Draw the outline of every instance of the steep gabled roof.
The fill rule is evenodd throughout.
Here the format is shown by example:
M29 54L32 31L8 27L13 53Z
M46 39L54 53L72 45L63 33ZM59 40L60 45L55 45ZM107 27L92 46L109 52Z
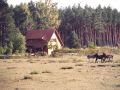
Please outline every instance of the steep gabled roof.
M64 45L61 39L59 34L56 30L52 29L46 29L44 30L32 30L27 32L26 35L26 40L33 39L41 39L47 41L47 42L50 41L51 38L54 32L55 32L56 35L62 46L64 46Z
M55 30L51 29L47 29L45 30L32 30L27 32L26 35L26 39L42 39L46 41L49 41L52 35Z
M55 30L55 33L62 46L64 46L64 44L58 32Z

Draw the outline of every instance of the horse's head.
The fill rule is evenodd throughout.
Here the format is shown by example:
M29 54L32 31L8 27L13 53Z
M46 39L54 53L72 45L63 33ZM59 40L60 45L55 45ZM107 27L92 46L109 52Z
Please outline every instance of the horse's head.
M87 55L87 57L88 59L93 58L95 58L95 54L91 54Z
M107 57L105 56L107 56L106 53L103 52L103 56Z
M113 59L113 55L108 55L110 56L108 57Z
M98 56L98 53L95 53L94 56Z
M90 55L87 55L87 58L90 59Z

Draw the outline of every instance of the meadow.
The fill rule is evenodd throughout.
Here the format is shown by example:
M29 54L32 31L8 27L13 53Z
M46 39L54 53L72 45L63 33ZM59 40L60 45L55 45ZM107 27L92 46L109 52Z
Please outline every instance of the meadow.
M0 90L120 90L120 55L118 54L114 54L113 62L110 62L102 63L99 61L98 63L94 63L95 60L93 59L88 60L86 56L86 55L77 54L73 53L66 53L60 56L46 56L34 57L32 56L28 58L8 59L1 59L0 62Z

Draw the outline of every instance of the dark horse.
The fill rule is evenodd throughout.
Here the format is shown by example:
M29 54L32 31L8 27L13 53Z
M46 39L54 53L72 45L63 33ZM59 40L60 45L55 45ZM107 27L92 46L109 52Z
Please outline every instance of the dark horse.
M89 59L91 58L95 59L93 58L97 59L95 61L96 63L99 58L101 61L101 62L105 62L105 61L107 58L110 62L112 58L113 60L113 55L109 55L108 53L108 55L104 53L101 55L100 55L97 53L93 54L91 54L87 55L88 60Z
M95 64L99 58L100 60L101 58L101 62L105 62L105 60L107 57L108 56L104 53L101 55L100 56L97 52L96 54L94 54L95 59L96 57Z
M90 59L92 58L93 60L95 58L95 54L91 54L87 55L87 58Z
M107 54L105 58L109 60L110 61L112 61L113 57L113 55L108 54L108 56Z
M105 53L104 53L101 55L100 55L97 53L93 54L91 54L87 55L87 58L90 59L92 58L93 60L95 57L96 60L95 61L96 63L98 59L100 59L102 63L103 62L104 62L106 58L107 58Z

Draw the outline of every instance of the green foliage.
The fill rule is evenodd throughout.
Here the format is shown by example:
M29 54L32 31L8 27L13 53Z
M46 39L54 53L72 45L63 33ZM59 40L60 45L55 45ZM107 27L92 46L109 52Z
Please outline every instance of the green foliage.
M47 46L49 50L50 49L57 50L58 48L57 42L55 41L52 41L50 40ZM52 43L54 42L55 44Z
M0 54L12 54L12 48L6 46L4 47L0 47Z
M47 46L49 48L47 49L52 49L53 47L51 42L49 42Z
M79 40L76 33L73 31L71 32L70 33L70 34L67 40L68 46L68 47L73 48L79 48L80 46Z
M32 2L32 1L28 4L21 4L13 8L12 5L10 8L7 4L7 3L2 0L0 4L2 3L2 5L0 5L1 12L0 14L1 14L3 10L4 16L4 17L0 17L0 22L5 23L4 27L5 25L6 29L1 32L0 31L0 36L3 37L0 43L1 48L0 52L3 54L14 53L21 53L25 51L25 40L24 36L27 31L27 30L36 29L45 29L51 27L58 27L59 21L59 15L58 10L55 3L53 3L49 2L49 4L45 2L40 1L36 3ZM3 21L1 21L1 18L2 18ZM1 30L4 28L0 29ZM2 7L3 6L5 7ZM5 46L7 47L4 47Z
M7 21L8 20L7 24L8 30L7 34L8 32L8 39L9 41L7 47L8 47L6 53L12 53L13 51L13 53L17 51L17 49L19 53L23 53L21 52L25 51L25 38L24 37L20 32L18 28L17 29L14 23L14 20L12 16L13 16L13 12L14 11L10 10L11 13L7 13L9 14L6 16Z
M23 35L25 35L25 34L27 31L28 30L32 29L34 26L34 24L31 13L30 12L27 4L20 4L20 5L15 7L14 10L14 17L16 26L18 27Z
M35 24L35 29L45 29L51 27L58 27L60 20L59 19L59 15L58 10L55 3L51 3L49 0L49 3L44 2L40 1L36 3L35 3L31 1L28 5L30 12L32 16L33 20Z
M88 46L89 42L93 42L97 45L99 46L108 45L116 45L114 44L120 41L116 38L118 37L114 38L114 36L118 35L119 36L118 32L120 32L119 28L120 18L120 11L119 13L116 9L112 9L110 6L102 8L100 5L95 9L87 6L87 4L83 9L79 4L71 7L69 6L63 9L60 9L59 14L60 12L61 25L60 23L59 30L62 35L62 37L64 41L65 46L69 46L67 39L69 35L69 32L73 31L77 32L76 34L78 35L80 42L81 47ZM108 37L109 39L106 38Z
M12 49L11 48L7 48L5 53L8 54L12 54Z
M0 0L0 46L2 47L6 45L7 44L7 40L6 37L7 37L5 33L7 31L5 27L6 27L6 23L5 25L6 21L6 15L8 11L9 7L8 9L8 5L5 0Z
M79 49L77 49L73 48L75 49L71 48L73 49L67 48L62 48L64 49L56 50L53 52L64 53L79 53Z
M104 23L105 25L102 15L103 11L100 5L96 8L95 13L95 21L94 19L95 29L99 32L104 32L105 28L104 25L105 27Z
M13 48L14 46L14 52L19 53L24 53L26 49L25 44L25 37L23 35L19 34L18 33L18 38L17 36L14 40Z
M13 46L12 42L9 42L7 46L4 46L4 52L1 54L12 54L13 50Z
M88 47L89 48L95 48L97 46L93 43L95 42L89 42Z
M91 48L95 48L95 45L114 45L119 42L120 22L120 13L116 9L112 9L112 8L108 6L108 7L101 8L100 4L96 9L91 8L86 5L83 9L80 5L80 4L69 7L71 6L61 9L58 10L57 5L56 3L52 3L51 0L45 0L45 3L41 0L40 1L36 3L31 1L27 4L21 4L14 7L12 6L8 6L6 0L0 0L0 52L1 54L14 53L21 53L25 51L25 39L23 35L29 30L36 29L45 29L50 27L57 28L59 27L59 30L62 35L64 40L65 46L72 48L79 48L81 44L81 46L87 46ZM58 48L56 45L52 47L56 49ZM94 43L89 43L89 42L93 42ZM51 44L50 47L47 48L51 48Z
M0 47L0 54L3 54L4 52L4 51L3 47Z

